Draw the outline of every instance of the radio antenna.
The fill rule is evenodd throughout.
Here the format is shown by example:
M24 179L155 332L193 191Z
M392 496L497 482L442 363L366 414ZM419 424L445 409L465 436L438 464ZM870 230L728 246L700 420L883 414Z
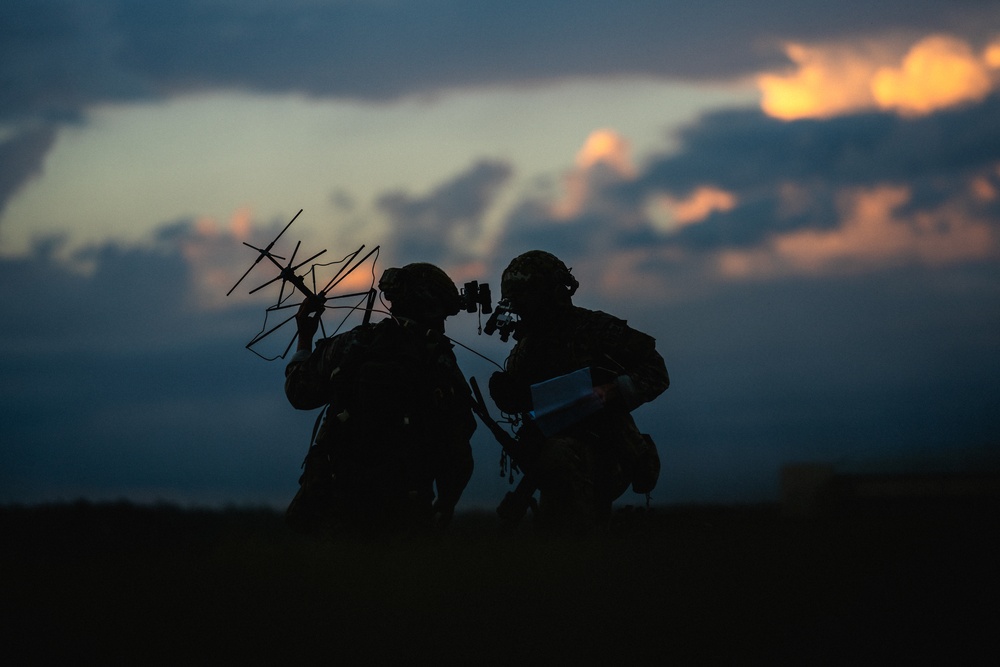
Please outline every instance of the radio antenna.
M251 245L243 241L243 245L258 251L258 256L253 263L241 277L233 287L227 293L228 297L240 283L265 256L269 257L274 262L274 258L281 259L285 258L276 255L272 255L270 251L278 240L304 210L300 209L272 241L263 249Z
M282 353L270 358L260 353L253 347L294 319L294 314L268 329L268 316L273 312L299 306L285 303L296 291L317 302L318 310L316 316L325 337L326 331L321 318L325 309L346 309L350 311L338 325L337 330L344 324L352 312L363 309L363 323L369 323L373 311L377 292L374 286L374 266L380 249L377 245L359 260L355 261L365 247L364 245L338 261L324 264L314 261L328 251L324 249L297 263L296 258L302 243L297 241L289 259L272 251L278 241L302 212L301 208L269 244L261 248L246 242L242 243L258 253L251 265L227 293L228 297L262 260L266 259L278 269L277 275L247 292L252 295L279 281L280 285L277 301L265 309L265 320L261 330L246 345L247 349L267 360L272 360L286 356L297 336L297 330ZM336 295L330 294L333 289L373 256L371 285L368 290ZM316 268L340 263L340 267L323 289L316 291ZM360 297L360 301L353 305L343 306L327 305L328 301ZM286 285L291 285L293 289L286 296ZM312 288L306 282L306 276L311 276ZM308 265L307 269L300 275L299 270Z

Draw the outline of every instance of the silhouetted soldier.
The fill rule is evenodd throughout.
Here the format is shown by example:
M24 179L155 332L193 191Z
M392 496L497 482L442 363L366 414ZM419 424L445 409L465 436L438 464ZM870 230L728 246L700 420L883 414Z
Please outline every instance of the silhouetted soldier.
M489 385L490 395L503 412L527 414L542 407L533 404L533 385L576 372L583 369L584 390L591 395L576 407L578 421L563 426L528 417L518 436L534 456L522 468L528 469L540 495L538 517L540 524L571 529L586 528L610 516L612 503L632 484L636 492L649 493L659 474L659 459L651 439L640 432L629 412L659 395L669 387L669 375L652 337L628 327L625 321L605 313L574 306L571 299L579 284L564 263L550 253L534 249L515 258L502 273L502 302L519 317L512 334L517 342L506 360L505 371L492 374ZM499 512L522 513L523 509L501 505Z
M299 331L298 348L286 369L285 395L296 409L328 407L305 461L299 490L285 514L292 528L305 532L324 527L358 530L409 529L449 521L474 469L470 441L477 424L470 409L471 390L458 366L449 340L445 336L445 319L458 312L462 301L455 285L442 269L423 262L385 270L378 286L390 304L391 317L374 324L364 324L342 334L311 344L317 328L317 304L305 301L296 316Z

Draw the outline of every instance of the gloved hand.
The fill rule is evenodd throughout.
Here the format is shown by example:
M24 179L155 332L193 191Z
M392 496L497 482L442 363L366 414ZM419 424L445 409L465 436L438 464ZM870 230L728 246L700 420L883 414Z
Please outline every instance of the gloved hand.
M324 305L325 299L314 297L307 297L303 301L295 315L296 323L298 330L298 337L297 350L311 350L313 339L318 329L321 314L325 307Z
M526 412L532 408L530 388L521 386L506 372L496 371L491 376L489 382L489 391L491 397L501 411L508 413Z

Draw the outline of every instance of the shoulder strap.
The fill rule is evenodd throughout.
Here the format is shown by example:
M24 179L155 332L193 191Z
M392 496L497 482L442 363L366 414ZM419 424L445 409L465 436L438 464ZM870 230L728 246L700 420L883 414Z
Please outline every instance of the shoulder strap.
M325 404L320 410L314 423L311 437L307 451L307 455L304 459L300 467L304 469L309 454L312 450L312 448L315 443L318 432L324 417L329 407L329 404Z

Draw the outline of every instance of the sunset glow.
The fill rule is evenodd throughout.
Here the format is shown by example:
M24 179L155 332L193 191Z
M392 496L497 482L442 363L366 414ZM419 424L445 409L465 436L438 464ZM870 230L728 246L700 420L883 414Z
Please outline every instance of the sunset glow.
M842 223L836 230L803 230L779 236L766 247L750 251L726 251L719 254L719 269L726 276L741 279L782 275L852 272L878 266L911 262L935 266L956 262L998 256L1000 249L997 236L988 222L971 217L958 202L948 202L931 211L925 211L904 218L896 212L911 199L911 191L905 186L884 186L876 188L846 192L841 195Z
M984 177L975 179L971 185L971 191L974 197L982 201L987 202L996 201L998 197L998 190L996 185Z
M368 295L386 269L424 261L440 267L459 289L472 280L490 285L496 307L504 268L529 249L548 250L580 281L573 305L606 313L653 338L675 381L665 401L642 411L640 427L667 457L655 495L627 492L625 507L779 503L785 465L809 461L850 475L882 466L979 470L984 450L1000 471L1000 421L992 404L1000 375L1000 2L684 3L541 2L208 0L176 3L22 0L0 4L0 259L5 418L0 420L0 502L162 502L185 507L268 507L283 513L293 498L317 418L344 411L297 410L284 397L284 371L297 337L295 315L306 294L323 291L327 309L313 343L362 324ZM486 335L487 316L460 313L445 324L460 371L485 386L523 336ZM456 511L494 512L515 481L491 430L479 422L471 443L475 466ZM486 396L488 410L512 436L523 422ZM632 358L604 349L609 375L629 374ZM369 323L390 317L388 299L377 298ZM767 653L812 655L795 642ZM642 650L640 663L669 657Z
M590 134L576 157L576 166L581 169L589 169L600 163L607 164L623 176L630 176L635 173L629 156L630 150L628 142L613 130L607 129L598 129Z
M985 49L983 60L988 66L995 69L1000 68L1000 41L991 44Z
M248 207L243 207L234 211L230 220L230 231L237 240L244 241L248 239L251 228L252 218L252 210Z
M592 180L606 175L596 173L599 166L609 167L613 175L622 178L630 178L634 176L635 170L629 155L630 151L628 141L613 130L607 129L599 129L590 133L575 159L575 168L564 177L564 197L550 206L551 214L558 219L567 219L579 214L591 196Z
M944 36L930 36L912 47L898 68L886 67L879 69L872 81L873 95L880 108L894 109L906 114L923 114L962 102L983 99L993 87L986 63L975 56L968 44L960 40Z
M911 45L903 52L895 51L888 43L880 46L870 43L851 45L808 45L793 43L785 47L786 54L794 65L794 70L785 74L765 73L758 76L756 82L762 94L761 107L767 115L785 120L801 118L824 118L871 109L892 110L905 115L921 115L961 103L980 100L996 88L997 83L990 70L1000 67L1000 44L992 43L978 57L969 42L947 35L930 35Z
M703 186L698 188L686 198L680 199L664 196L663 200L671 212L673 221L678 226L684 226L702 221L715 211L727 211L732 209L738 204L735 195L711 186Z
M770 116L786 120L807 117L827 117L869 106L871 102L869 84L874 68L869 58L844 47L810 47L799 44L789 44L786 48L786 54L796 67L795 71L789 74L762 74L756 79L762 94L762 109Z
M199 236L208 237L217 235L219 231L217 223L215 219L210 217L200 217L195 222L195 231Z

